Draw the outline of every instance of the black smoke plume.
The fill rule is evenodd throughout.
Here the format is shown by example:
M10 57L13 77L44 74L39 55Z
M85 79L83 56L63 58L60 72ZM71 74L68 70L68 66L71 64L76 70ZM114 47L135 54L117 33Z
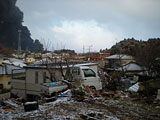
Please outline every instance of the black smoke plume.
M43 50L43 45L38 41L40 40L36 40L34 41L31 37L31 36L30 32L27 27L22 25L23 19L23 13L16 5L16 1L18 0L0 0L0 43L6 47L16 49L18 49L18 30L21 30L21 46L22 50Z

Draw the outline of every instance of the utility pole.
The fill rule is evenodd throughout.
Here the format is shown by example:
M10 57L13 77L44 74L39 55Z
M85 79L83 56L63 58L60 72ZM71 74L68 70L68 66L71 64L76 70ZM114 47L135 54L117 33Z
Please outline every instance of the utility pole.
M91 45L89 47L88 45L89 54L91 50L91 47L94 47Z
M89 47L88 45L88 49L89 53L88 51L89 55L88 60L89 62L91 58L90 59L91 53L90 55L91 49L91 47L93 47L91 44Z
M20 55L21 49L21 30L18 30L18 52Z
M85 46L83 44L83 55L85 52Z

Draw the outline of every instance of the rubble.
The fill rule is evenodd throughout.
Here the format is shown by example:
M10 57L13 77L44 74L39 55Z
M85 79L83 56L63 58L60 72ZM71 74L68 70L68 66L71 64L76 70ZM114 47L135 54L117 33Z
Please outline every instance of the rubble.
M157 94L156 100L160 100L160 89L158 89Z
M48 103L43 102L39 105L39 109L33 111L27 112L26 113L22 103L20 104L19 100L17 99L12 99L4 100L3 105L0 106L0 118L4 120L12 120L21 119L25 120L30 119L39 120L39 119L43 120L48 119L57 120L61 119L68 120L68 119L73 120L80 120L78 119L85 120L118 120L122 119L129 120L139 120L139 119L143 120L150 119L159 120L160 116L160 108L156 106L154 106L144 103L140 103L139 100L135 101L132 101L132 99L138 97L133 94L130 95L128 92L118 91L95 91L88 89L90 88L85 88L83 92L85 92L83 94L75 93L84 97L82 101L77 100L73 96L73 91L69 89L61 93L60 93L56 96L54 96L55 100ZM31 104L30 102L26 104Z
M28 102L24 103L24 108L25 112L36 110L39 108L38 102L36 101L32 101L34 102Z
M139 83L134 84L133 86L129 87L129 89L128 90L132 92L138 92L139 87Z

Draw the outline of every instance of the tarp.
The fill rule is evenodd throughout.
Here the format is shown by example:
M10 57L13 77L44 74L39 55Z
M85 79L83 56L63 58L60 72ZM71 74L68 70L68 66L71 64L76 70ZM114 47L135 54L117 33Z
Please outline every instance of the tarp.
M139 87L139 83L134 84L133 86L129 87L129 89L128 90L132 92L138 92Z

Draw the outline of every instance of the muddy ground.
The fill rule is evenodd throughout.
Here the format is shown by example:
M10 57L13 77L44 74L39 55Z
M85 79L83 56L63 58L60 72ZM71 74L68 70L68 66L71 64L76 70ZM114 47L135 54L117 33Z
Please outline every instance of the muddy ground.
M24 112L24 109L22 104L18 104L14 101L12 100L8 100L10 105L8 109L10 110L6 111L7 107L1 106L0 109L0 120L159 120L160 118L160 107L157 105L144 103L139 100L132 100L128 97L122 98L117 99L100 97L92 98L86 98L81 102L79 102L74 99L70 97L62 97L55 101L48 103L44 103L40 105L39 104L39 109L34 111L28 112Z

